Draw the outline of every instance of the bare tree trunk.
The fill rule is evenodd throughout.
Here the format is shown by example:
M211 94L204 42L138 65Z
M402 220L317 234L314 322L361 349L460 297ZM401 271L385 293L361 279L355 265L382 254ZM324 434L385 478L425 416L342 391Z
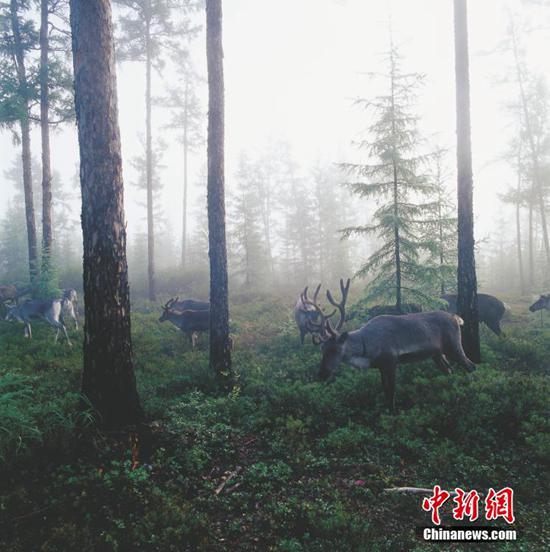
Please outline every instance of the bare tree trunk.
M477 281L475 263L473 205L473 184L471 142L469 62L468 44L467 0L454 0L455 55L457 133L458 215L458 286L457 309L464 322L462 334L464 348L468 357L474 362L480 362L479 321L477 295Z
M229 335L229 322L227 256L225 225L224 146L224 85L222 31L222 9L221 0L206 0L206 7L207 29L206 28L209 101L208 124L208 211L210 274L210 303L211 307L210 328L210 365L227 387L232 383L232 370Z
M143 424L144 416L137 392L133 366L132 342L130 329L130 306L126 252L126 226L124 213L122 167L117 103L115 57L110 0L70 0L75 90L75 103L80 151L80 176L82 195L83 258L85 307L84 366L82 381L82 393L91 402L99 417L98 422L104 429L116 429Z
M535 270L534 247L534 214L533 197L534 193L532 188L529 200L529 234L528 238L529 258L529 290L533 292L534 286Z
M189 91L189 83L186 78L184 102L184 118L183 123L184 127L183 140L184 168L183 204L182 223L182 239L181 262L182 268L185 268L187 251L186 249L187 227L187 213L188 191L188 150L189 146L188 139L188 113Z
M521 231L521 161L521 143L518 152L517 186L516 193L517 194L516 201L516 236L517 246L518 264L520 284L520 290L521 294L525 294L525 282L522 250Z
M152 66L150 36L150 23L147 19L146 26L146 98L146 176L147 200L147 217L148 239L148 292L150 301L156 301L155 276L155 249L154 226L154 210L152 152L152 128L151 113L152 109L151 86L151 76Z
M41 124L42 159L42 272L47 273L49 269L53 243L52 220L52 188L50 144L49 109L49 0L41 0L40 54L40 102Z
M14 59L18 76L19 92L23 101L24 113L20 121L22 153L23 179L28 248L29 274L31 284L36 281L38 273L37 240L32 182L30 125L29 116L29 98L24 49L22 43L18 15L19 6L17 0L10 0L10 10L11 22L14 39Z

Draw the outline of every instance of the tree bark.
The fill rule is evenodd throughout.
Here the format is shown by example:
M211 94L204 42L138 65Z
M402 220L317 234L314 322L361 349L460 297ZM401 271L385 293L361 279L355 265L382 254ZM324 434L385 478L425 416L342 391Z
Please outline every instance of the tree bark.
M133 366L130 326L130 306L126 251L126 225L124 215L122 165L118 117L113 29L110 0L70 0L75 90L75 101L80 153L80 176L82 195L82 215L85 316L84 341L84 366L82 380L82 393L89 401L99 416L98 423L105 429L116 429L143 423L144 417L137 392Z
M471 142L470 99L467 6L467 0L454 0L455 62L456 84L457 147L458 237L458 286L457 309L464 322L462 333L464 349L468 357L474 362L480 362L479 321L477 295L477 281L475 265L473 203L473 184Z
M518 152L517 184L516 195L516 208L515 212L516 218L516 237L517 247L518 265L520 284L520 290L521 294L525 294L525 283L521 234L521 161L521 143Z
M148 249L148 289L150 301L156 301L155 278L155 250L154 227L154 210L152 152L152 129L151 112L152 108L151 89L151 76L152 66L150 36L150 21L146 20L146 27L146 99L146 171L147 205Z
M19 6L17 0L10 0L10 10L11 22L14 39L14 59L18 76L19 90L22 100L24 113L20 121L22 153L23 181L25 205L29 265L29 276L32 284L36 281L38 273L37 240L32 181L30 124L29 113L29 96L24 49L22 43L18 14Z
M208 88L209 92L208 135L208 212L210 275L210 303L211 307L210 328L210 365L226 387L232 384L232 371L229 332L229 324L227 256L225 224L224 155L224 85L222 31L222 9L221 0L206 0Z
M49 268L53 242L52 221L52 201L50 139L49 116L49 0L41 0L40 54L40 101L42 156L42 224L43 228L42 237L42 271L46 274Z

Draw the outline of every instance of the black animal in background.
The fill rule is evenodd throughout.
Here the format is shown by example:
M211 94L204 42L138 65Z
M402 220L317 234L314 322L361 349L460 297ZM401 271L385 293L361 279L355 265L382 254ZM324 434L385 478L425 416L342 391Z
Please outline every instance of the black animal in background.
M478 302L479 322L485 323L496 335L501 336L502 334L502 330L500 324L501 320L505 313L506 307L504 303L490 294L478 293ZM445 294L440 297L447 302L449 306L446 310L451 313L457 314L457 294Z
M550 295L541 295L538 300L529 307L530 312L534 312L542 310L550 310Z
M395 305L377 305L372 307L368 309L367 314L368 319L371 319L381 315L401 315L411 313L419 313L423 311L421 305L414 303L405 303L401 305L401 308Z

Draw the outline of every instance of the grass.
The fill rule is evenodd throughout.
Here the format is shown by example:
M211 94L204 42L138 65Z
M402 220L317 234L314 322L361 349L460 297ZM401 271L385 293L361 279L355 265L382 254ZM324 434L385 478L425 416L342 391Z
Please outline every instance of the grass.
M208 368L206 339L195 352L172 326L159 323L155 306L143 303L134 308L133 325L136 374L140 395L153 430L155 449L152 470L141 467L132 471L129 446L108 438L97 439L95 449L82 451L74 432L81 363L80 337L72 331L77 346L54 345L51 328L36 324L32 343L22 338L22 327L0 323L0 461L4 475L0 481L0 549L13 551L258 550L289 551L476 550L476 545L428 545L415 536L415 527L428 524L429 515L421 510L419 496L385 494L385 487L408 486L478 489L514 487L519 542L499 545L483 544L481 550L541 550L550 548L549 507L547 497L550 450L548 362L550 355L550 325L541 328L538 317L526 315L524 304L513 304L515 312L505 324L506 338L502 340L483 330L483 361L472 379L459 369L449 378L427 362L399 368L397 391L398 414L390 416L384 408L379 375L346 367L331 385L316 381L319 351L310 344L300 347L287 302L265 298L253 303L242 303L232 308L232 329L235 339L234 364L239 374L238 389L228 397L215 394L215 382ZM449 509L442 518L450 523Z

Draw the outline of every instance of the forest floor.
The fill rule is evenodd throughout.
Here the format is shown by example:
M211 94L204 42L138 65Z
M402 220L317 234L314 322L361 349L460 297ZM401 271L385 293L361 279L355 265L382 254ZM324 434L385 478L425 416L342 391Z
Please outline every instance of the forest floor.
M538 315L529 314L527 302L510 302L513 312L505 323L505 339L482 330L483 361L471 378L458 367L450 377L442 374L430 363L400 366L397 385L398 414L390 415L384 407L379 374L345 367L332 384L315 381L320 352L312 345L300 346L288 301L265 299L232 307L232 331L235 337L234 365L238 373L238 388L229 396L220 395L208 367L206 338L195 352L172 325L158 323L158 307L141 303L134 308L132 323L138 388L153 431L155 449L151 469L141 466L132 470L131 449L110 438L97 436L94 449L82 454L73 428L87 421L75 415L79 389L82 332L70 331L77 345L53 344L52 328L36 323L32 343L24 339L22 326L0 322L0 548L8 552L168 551L374 551L477 550L528 551L550 550L550 506L548 502L550 446L549 417L550 315L542 326ZM399 486L431 487L436 484L449 491L457 487L486 493L489 488L513 487L518 542L503 544L427 544L415 535L415 527L429 525L429 514L421 510L421 495L389 494L384 489ZM443 508L443 524L451 524L450 507Z

